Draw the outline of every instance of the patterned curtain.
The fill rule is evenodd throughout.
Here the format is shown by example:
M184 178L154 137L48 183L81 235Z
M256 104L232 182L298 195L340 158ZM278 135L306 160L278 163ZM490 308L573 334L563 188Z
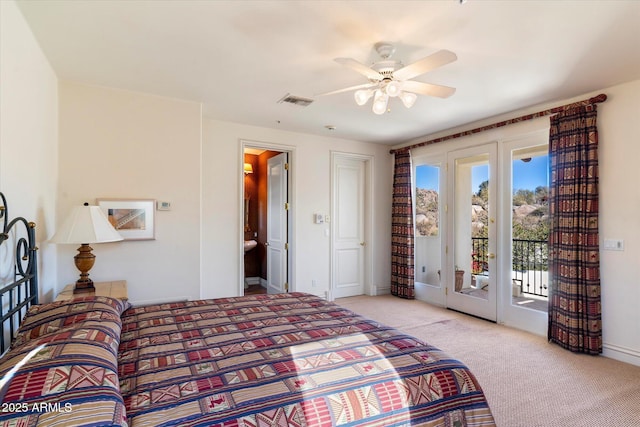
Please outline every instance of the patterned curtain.
M409 299L415 299L414 278L414 235L411 178L411 158L409 150L395 152L395 162L392 201L392 232L391 255L391 293L396 296Z
M601 316L598 217L599 208L598 185L598 137L596 124L597 110L595 103L570 109L551 117L549 152L551 173L550 204L551 227L549 241L549 264L550 282L548 339L571 351L590 354L602 353L602 331Z

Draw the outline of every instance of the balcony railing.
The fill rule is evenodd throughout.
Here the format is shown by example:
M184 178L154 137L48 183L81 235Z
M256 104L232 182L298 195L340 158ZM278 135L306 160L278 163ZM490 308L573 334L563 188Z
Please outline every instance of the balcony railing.
M512 268L512 278L513 284L518 286L523 294L534 295L544 297L548 297L548 245L547 241L541 240L535 240L513 239ZM472 273L478 275L488 275L488 238L472 238Z

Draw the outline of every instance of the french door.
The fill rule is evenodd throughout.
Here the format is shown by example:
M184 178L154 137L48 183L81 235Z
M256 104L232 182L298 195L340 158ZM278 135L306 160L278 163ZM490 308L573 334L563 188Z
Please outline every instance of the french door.
M497 321L497 252L496 248L497 226L497 143L491 143L448 153L447 160L448 178L448 197L447 208L449 224L446 251L446 303L447 307L493 321Z
M415 267L416 298L542 335L546 334L548 287L547 247L548 229L548 131L544 130L509 140L442 153L424 154L414 157Z

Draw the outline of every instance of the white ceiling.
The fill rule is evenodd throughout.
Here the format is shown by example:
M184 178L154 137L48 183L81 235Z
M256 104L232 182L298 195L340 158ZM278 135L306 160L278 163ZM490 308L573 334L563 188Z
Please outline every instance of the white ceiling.
M207 117L265 127L388 144L395 144L470 122L547 101L561 100L640 78L640 1L504 1L470 0L461 5L459 0L423 1L149 1L92 1L22 0L17 2L59 78L201 102ZM458 91L448 99L419 96L414 108L408 110L396 99L390 102L391 111L379 117L371 112L371 102L361 108L355 104L352 92L320 97L316 94L368 82L365 77L332 61L338 57L350 57L369 65L378 58L372 46L380 40L396 44L394 57L406 65L443 48L455 52L459 60L414 79L454 87ZM287 93L316 100L307 107L276 103ZM335 126L335 131L326 130L325 125Z

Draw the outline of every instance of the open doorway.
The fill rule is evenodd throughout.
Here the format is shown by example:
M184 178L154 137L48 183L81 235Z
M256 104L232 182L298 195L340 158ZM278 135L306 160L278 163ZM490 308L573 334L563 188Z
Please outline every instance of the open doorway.
M242 154L243 166L243 173L241 189L242 213L243 255L241 265L242 295L289 292L290 262L289 248L291 244L290 221L290 152L280 148L262 145L254 145L248 142L243 144Z

